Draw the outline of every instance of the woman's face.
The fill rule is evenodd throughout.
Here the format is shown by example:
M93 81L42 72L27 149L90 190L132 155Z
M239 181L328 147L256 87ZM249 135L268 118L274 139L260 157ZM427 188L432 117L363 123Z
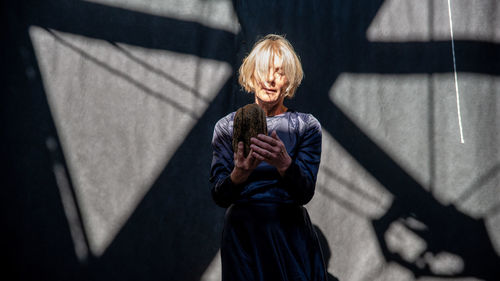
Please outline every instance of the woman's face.
M270 66L267 74L264 81L256 81L255 86L255 95L257 103L259 104L263 103L269 105L275 105L276 103L283 102L284 97L286 88L288 84L287 76L286 77L282 68L282 60L278 56L274 56L273 62Z

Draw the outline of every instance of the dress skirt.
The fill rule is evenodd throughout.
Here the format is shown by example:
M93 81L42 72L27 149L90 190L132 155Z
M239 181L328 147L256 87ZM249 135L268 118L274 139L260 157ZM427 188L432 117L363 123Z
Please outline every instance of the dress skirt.
M232 204L226 211L221 247L222 271L222 281L238 281L242 280L261 281L327 281L327 274L318 238L305 208L295 204L254 202Z

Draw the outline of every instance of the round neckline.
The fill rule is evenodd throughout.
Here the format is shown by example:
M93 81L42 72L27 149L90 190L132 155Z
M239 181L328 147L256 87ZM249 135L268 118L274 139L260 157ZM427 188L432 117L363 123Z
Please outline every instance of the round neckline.
M266 118L269 118L280 117L285 115L290 111L286 111L277 115L271 116L266 116Z

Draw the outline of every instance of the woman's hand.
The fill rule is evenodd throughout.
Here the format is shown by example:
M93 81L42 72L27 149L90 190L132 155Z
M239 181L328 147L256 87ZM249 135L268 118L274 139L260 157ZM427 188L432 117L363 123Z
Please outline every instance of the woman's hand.
M252 154L257 160L264 161L277 168L277 169L282 177L292 162L292 158L288 155L284 143L280 139L274 130L269 137L263 134L259 134L256 138L251 138L251 146Z
M234 184L239 184L244 182L255 168L260 164L261 160L257 159L253 154L253 150L251 149L246 159L243 154L244 146L243 142L239 142L238 144L237 151L233 154L234 160L234 168L230 176L231 180Z

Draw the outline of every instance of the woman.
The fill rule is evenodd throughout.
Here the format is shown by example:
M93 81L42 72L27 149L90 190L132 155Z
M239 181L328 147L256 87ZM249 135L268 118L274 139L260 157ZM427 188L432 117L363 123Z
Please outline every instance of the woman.
M212 197L219 206L228 208L226 212L221 246L222 274L222 281L245 280L327 280L325 267L318 240L306 210L302 205L310 201L313 195L321 154L321 127L317 119L311 115L290 110L283 103L285 98L292 98L302 79L303 75L301 64L290 43L282 36L270 34L256 43L239 70L239 82L246 91L254 93L255 101L265 112L269 136L261 134L251 139L250 152L246 158L243 154L243 142L238 143L237 152L232 150L232 140L234 112L220 119L215 126L212 143L213 151L213 158L211 167Z

